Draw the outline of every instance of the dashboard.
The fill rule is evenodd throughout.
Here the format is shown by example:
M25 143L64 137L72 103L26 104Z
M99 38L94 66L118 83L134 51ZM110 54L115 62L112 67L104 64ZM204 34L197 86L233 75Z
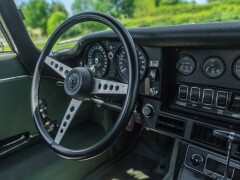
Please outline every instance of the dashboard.
M141 123L143 127L161 134L179 139L187 144L201 147L225 155L228 141L217 138L213 135L213 131L217 129L236 132L240 131L240 47L239 34L240 23L213 23L211 24L206 24L131 29L129 30L135 42L139 63L140 82L139 83L139 94L134 115L136 123ZM81 38L75 47L67 53L61 52L56 53L55 56L65 63L74 66L85 66L99 77L120 82L127 83L128 77L128 68L127 59L122 45L113 32L105 31L107 32L94 33ZM234 145L232 156L238 161L240 158L240 146ZM183 152L186 153L186 147ZM114 102L113 98L110 102Z

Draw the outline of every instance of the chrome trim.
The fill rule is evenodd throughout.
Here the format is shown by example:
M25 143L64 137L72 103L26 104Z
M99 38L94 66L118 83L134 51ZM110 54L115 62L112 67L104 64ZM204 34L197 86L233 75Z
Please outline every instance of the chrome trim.
M214 92L212 89L204 89L203 92L202 102L204 105L212 105L213 104L213 100ZM205 91L211 91L212 93L212 99L211 104L205 103L203 101L204 101Z
M17 80L25 78L30 77L29 75L20 75L22 76L18 76L6 78L0 79L0 83L2 83L10 81Z
M188 94L188 86L182 85L179 86L178 95L178 99L183 100L187 100ZM180 98L180 88L182 87L186 87L187 89L186 99Z
M65 79L67 75L67 74L73 69L64 64L48 56L47 56L44 61L46 65L48 65L51 69L57 73Z
M200 90L201 92L200 88L196 87L191 87L190 96L190 102L197 103L199 102L200 98ZM195 89L199 90L198 101L196 102L191 100L192 90Z
M127 94L128 86L128 84L116 82L114 81L100 79L94 78L93 81L94 83L93 88L91 94L120 94Z
M215 107L222 108L226 108L228 100L228 92L224 91L217 91L216 100L215 105L217 106ZM217 107L218 94L221 93L227 94L226 99L226 103L224 107L218 106Z

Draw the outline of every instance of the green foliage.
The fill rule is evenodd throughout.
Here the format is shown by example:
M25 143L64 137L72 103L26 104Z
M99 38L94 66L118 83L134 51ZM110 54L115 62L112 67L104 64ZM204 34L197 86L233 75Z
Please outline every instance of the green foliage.
M57 12L52 13L50 17L48 18L47 25L47 32L49 35L53 33L53 32L56 28L61 23L67 18L67 15L64 13L59 11Z
M155 1L153 0L139 0L141 1L135 0L134 3L135 10L134 13L134 17L141 17L141 18L143 17L152 15L152 13L155 8Z
M74 0L74 1L71 7L72 7L72 11L74 15L75 14L85 11L90 10L92 10L92 5L91 1L87 0Z
M65 8L63 4L61 2L57 1L58 2L53 2L50 9L50 13L59 12L61 12L65 14L66 15L68 15L68 13Z
M127 28L135 27L163 26L168 25L189 24L228 21L240 21L240 11L239 0L208 0L208 3L202 4L196 4L194 0L74 0L72 7L73 14L79 13L84 11L91 10L102 11L115 17L121 21ZM52 0L51 4L47 4L47 0L30 0L21 6L26 18L25 22L27 26L33 29L40 28L45 34L43 35L50 35L53 31L61 22L67 18L67 12L63 5L56 0ZM108 29L107 27L99 23L93 22L87 22L75 26L65 33L62 38L65 39L82 36L89 33Z
M24 4L22 4L21 8L26 18L25 22L27 26L34 29L34 28L38 28L42 29L43 33L47 32L46 31L46 26L47 18L49 14L49 4L44 0L29 0L29 2Z
M93 10L97 11L106 12L111 15L118 18L124 17L129 16L127 17L131 17L133 16L134 8L134 0L91 0L93 1L87 0L75 0L72 5L72 10L74 14L76 14L85 11Z
M176 4L181 3L181 0L160 0L160 5L172 5Z
M122 19L121 21L125 26L130 27L139 27L160 26L171 25L186 24L205 23L212 22L231 21L235 21L240 20L240 8L239 3L230 1L232 2L213 2L201 5L193 3L181 3L174 5L163 5L155 6L150 13L146 16L141 15L141 18L135 14L135 17L131 19Z
M56 18L56 20L62 17L65 17L64 19L66 19L67 15L67 12L63 4L62 3L53 1L53 2L54 3L50 4L45 0L29 0L29 1L22 4L20 6L23 12L25 17L25 23L28 28L31 32L29 33L33 34L35 33L34 29L40 29L42 34L46 35L47 33L52 32L50 29L56 29L53 26L48 23L50 17L52 18ZM60 17L60 14L59 13L57 18L55 14L55 17L52 17L55 12L60 12L61 14L61 17ZM54 25L58 25L58 22L56 23L53 22ZM49 24L51 27L47 27Z

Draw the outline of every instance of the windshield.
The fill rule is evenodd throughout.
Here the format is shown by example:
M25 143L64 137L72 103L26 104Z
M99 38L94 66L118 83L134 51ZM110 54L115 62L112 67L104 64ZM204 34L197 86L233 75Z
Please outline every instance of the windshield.
M107 13L115 17L128 28L139 27L164 26L170 25L189 24L216 22L236 21L240 19L240 11L239 0L161 0L15 0L16 4L22 11L25 17L24 22L32 39L38 48L42 49L46 41L58 25L70 16L83 11L95 10ZM72 42L82 36L91 32L103 30L108 28L98 23L86 23L86 25L82 25L74 28L66 33L55 48L68 48Z

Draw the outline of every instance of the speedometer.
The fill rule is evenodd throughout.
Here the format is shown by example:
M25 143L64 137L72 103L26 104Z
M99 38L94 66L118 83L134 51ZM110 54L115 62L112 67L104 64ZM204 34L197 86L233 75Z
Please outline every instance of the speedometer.
M121 48L117 55L117 59L118 67L120 75L125 82L127 82L128 81L129 69L127 56L125 51L123 47L121 47ZM146 72L147 68L147 59L145 55L142 50L138 47L136 45L136 50L139 62L139 68L140 80L143 79L144 76Z
M87 58L88 56L87 68L91 71L95 73L98 77L102 77L106 74L108 67L108 61L107 54L103 47L99 44L95 44L89 49Z

